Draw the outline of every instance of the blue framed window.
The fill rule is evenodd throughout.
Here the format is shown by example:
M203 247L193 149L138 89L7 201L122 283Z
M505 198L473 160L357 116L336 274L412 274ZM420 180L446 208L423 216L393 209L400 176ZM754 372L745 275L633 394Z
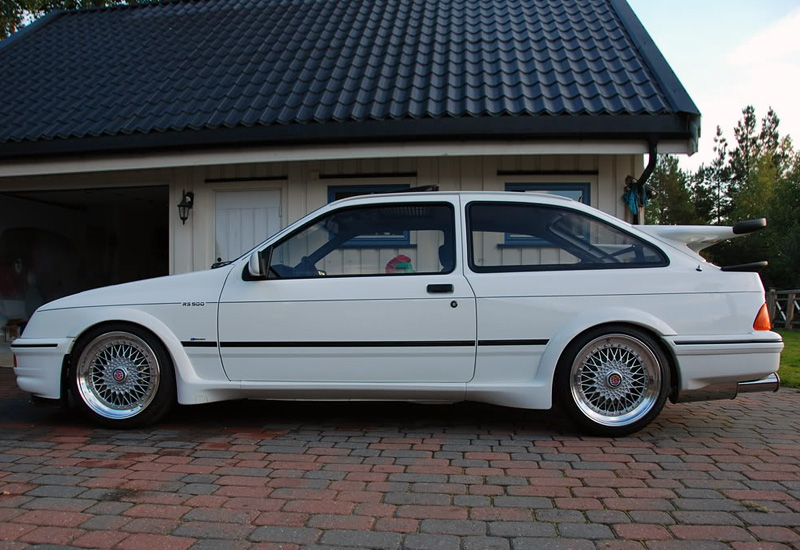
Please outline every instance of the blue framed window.
M362 195L378 193L388 193L400 191L409 188L410 184L361 184L357 185L348 185L328 186L328 203L347 198ZM355 237L343 247L363 247L378 248L382 247L389 248L406 247L410 246L410 233L406 231L401 233L384 233Z
M587 182L553 183L506 183L505 187L506 191L550 194L569 198L576 201L589 205L591 200L590 195L591 185ZM531 246L535 247L546 246L546 242L540 239L524 235L512 234L506 233L504 241L504 246Z

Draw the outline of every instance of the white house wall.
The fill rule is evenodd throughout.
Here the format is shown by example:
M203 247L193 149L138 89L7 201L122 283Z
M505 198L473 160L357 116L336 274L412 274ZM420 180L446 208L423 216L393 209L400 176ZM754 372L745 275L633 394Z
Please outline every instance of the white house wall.
M208 268L215 260L215 193L219 191L265 189L280 190L280 226L283 227L328 202L328 186L391 183L415 185L438 184L442 190L503 190L506 183L553 183L585 180L591 184L591 205L620 218L630 220L631 216L621 199L626 175L638 177L643 170L643 156L635 154L594 155L561 155L465 156L354 159L219 165L145 170L132 170L38 176L0 178L0 192L122 186L170 185L170 273L178 273ZM195 193L194 208L185 224L181 224L176 207L185 190Z
M173 221L173 258L172 270L176 273L207 268L214 260L214 193L219 190L252 189L279 189L281 193L281 228L328 203L328 186L400 183L415 186L438 184L442 190L503 190L506 183L550 183L586 181L591 184L591 205L623 219L632 220L631 216L622 200L626 175L638 177L644 169L642 155L535 155L537 156L429 157L369 159L355 159L217 166L175 170L172 201L177 205L183 190L195 192L195 207L186 224L182 226L176 215Z

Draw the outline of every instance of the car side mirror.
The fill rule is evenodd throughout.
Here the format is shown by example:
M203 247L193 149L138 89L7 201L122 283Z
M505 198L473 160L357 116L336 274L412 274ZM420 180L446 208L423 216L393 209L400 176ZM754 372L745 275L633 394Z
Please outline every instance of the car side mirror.
M266 279L267 267L264 260L265 252L268 252L268 249L264 251L257 250L250 254L248 265L248 271L251 277L258 279Z

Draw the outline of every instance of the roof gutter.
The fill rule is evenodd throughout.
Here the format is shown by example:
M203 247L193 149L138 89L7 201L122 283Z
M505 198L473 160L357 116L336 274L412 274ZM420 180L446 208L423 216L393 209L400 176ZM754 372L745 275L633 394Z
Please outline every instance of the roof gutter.
M325 145L412 142L460 141L468 142L509 141L619 141L663 139L685 141L690 151L694 137L687 130L689 122L685 113L655 115L583 115L452 118L434 118L312 123L305 124L238 126L229 128L159 131L140 133L17 141L0 142L0 161L12 161L30 157L40 160L45 156L136 152L145 154L193 147L218 148L229 146L281 147L285 146L304 147Z
M648 163L644 170L638 179L628 176L626 179L626 192L623 196L623 200L627 202L633 214L633 225L640 224L641 211L639 207L647 204L646 184L653 172L657 164L658 146L658 140L654 138L648 141L648 150L649 156Z
M648 144L648 150L649 156L648 163L638 180L639 192L644 193L644 187L655 168L657 163L658 147L658 139L653 139Z
M7 178L64 174L156 169L241 164L379 158L490 156L548 155L642 155L649 151L642 140L620 141L544 141L497 141L467 142L459 141L424 143L399 141L393 143L349 144L297 147L292 146L270 147L203 149L108 155L64 155L54 157L0 161L0 179ZM687 154L685 140L662 140L660 144L663 152Z

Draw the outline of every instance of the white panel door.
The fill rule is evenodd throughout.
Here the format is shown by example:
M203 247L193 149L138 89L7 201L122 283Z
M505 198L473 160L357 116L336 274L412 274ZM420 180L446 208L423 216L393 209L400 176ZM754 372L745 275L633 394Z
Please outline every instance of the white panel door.
M280 213L280 190L271 189L269 190L223 191L216 192L215 257L223 261L232 260L240 256L279 230L281 226Z

